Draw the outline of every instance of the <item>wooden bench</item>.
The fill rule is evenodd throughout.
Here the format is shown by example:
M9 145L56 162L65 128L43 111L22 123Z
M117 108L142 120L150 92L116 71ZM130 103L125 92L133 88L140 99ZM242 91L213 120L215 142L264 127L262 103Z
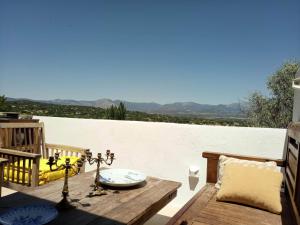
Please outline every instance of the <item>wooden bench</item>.
M39 163L41 158L47 159L57 153L61 156L73 156L80 157L88 149L64 145L50 144L45 143L45 138L44 123L0 123L0 157L8 160L7 166L5 167L4 174L6 179L5 186L18 190L22 190L24 186L34 187L39 185L39 175L40 167ZM80 170L84 172L84 167ZM26 161L26 163L22 163Z
M174 217L169 221L167 225L295 225L300 224L299 210L300 208L300 164L298 159L300 150L299 144L300 140L300 123L294 123L289 126L288 133L288 143L284 160L276 160L265 158L236 155L210 152L203 152L202 156L207 159L207 175L206 179L207 183ZM284 186L281 196L283 211L281 215L274 214L266 211L242 205L232 203L220 202L216 200L216 196L217 190L214 186L217 180L217 174L218 162L220 154L241 159L261 161L262 162L271 161L275 161L279 167L281 167L285 175Z

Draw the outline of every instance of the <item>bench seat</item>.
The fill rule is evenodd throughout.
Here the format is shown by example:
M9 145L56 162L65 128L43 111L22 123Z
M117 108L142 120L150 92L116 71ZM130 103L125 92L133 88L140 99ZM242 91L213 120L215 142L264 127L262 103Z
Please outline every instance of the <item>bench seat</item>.
M216 196L217 190L214 186L214 184L208 183L169 221L168 225L231 225L296 225L293 214L290 210L289 202L286 198L284 193L282 193L282 203L283 211L281 215L274 214L263 210L241 205L239 204L216 201Z

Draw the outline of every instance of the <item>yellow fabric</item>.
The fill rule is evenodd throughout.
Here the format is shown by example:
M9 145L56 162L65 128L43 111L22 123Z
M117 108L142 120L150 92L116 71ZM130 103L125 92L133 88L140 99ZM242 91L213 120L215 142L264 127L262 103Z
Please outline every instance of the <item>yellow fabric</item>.
M65 173L64 169L62 169L55 171L51 171L49 165L47 165L48 159L40 159L39 178L39 185L42 185L51 181L53 181L64 177ZM70 158L70 163L74 165L79 158L78 157L70 156L64 156L62 157L61 157L58 163L58 166L59 166L65 163L66 158ZM30 161L26 160L25 165L25 183L28 184L28 176L29 162ZM23 161L20 161L20 166L19 181L21 182L23 178ZM5 167L4 170L4 179L6 182L7 178L7 167ZM11 169L9 172L9 181L12 181L12 177L13 173ZM14 182L17 182L17 171L15 171L14 174ZM71 176L75 175L75 172L71 170L70 172L69 170L69 176ZM57 167L53 165L52 169L56 169ZM17 164L19 163L15 162L15 166L19 165Z
M252 167L246 167L241 165L235 164L227 164L224 169L224 174L222 180L222 184L220 189L217 194L217 200L222 201L226 201L244 204L247 205L259 208L264 209L273 213L280 214L282 209L280 198L280 192L283 176L281 172L262 168Z

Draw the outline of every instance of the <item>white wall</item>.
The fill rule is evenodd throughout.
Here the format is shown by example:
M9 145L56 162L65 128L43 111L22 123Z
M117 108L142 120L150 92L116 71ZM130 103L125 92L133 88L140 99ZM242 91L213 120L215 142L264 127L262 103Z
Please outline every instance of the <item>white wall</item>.
M102 152L109 149L116 153L117 160L114 162L113 167L130 168L140 170L148 175L182 182L182 186L179 191L178 196L172 203L173 206L180 206L193 196L199 188L205 184L206 172L206 162L201 156L202 151L214 151L252 155L262 156L276 158L282 158L285 141L286 130L282 129L254 128L228 127L219 126L187 125L167 123L140 122L85 119L57 118L53 117L34 117L38 118L45 123L46 137L46 141L49 143L65 144L90 148L93 153ZM198 165L200 168L200 180L195 190L191 191L189 187L188 171L189 165Z
M294 104L293 117L293 121L295 121L300 122L300 91L299 89L295 89L294 92ZM300 77L300 69L296 75L296 79L298 77Z

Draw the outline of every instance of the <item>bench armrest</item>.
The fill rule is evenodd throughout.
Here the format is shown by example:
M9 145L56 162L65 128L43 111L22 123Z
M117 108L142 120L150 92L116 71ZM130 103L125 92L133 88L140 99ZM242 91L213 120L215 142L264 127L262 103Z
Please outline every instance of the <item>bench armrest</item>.
M8 160L6 172L4 174L9 182L10 179L13 182L19 183L24 185L27 184L28 186L32 185L33 187L38 186L39 182L39 166L41 155L42 154L39 154L24 152L17 150L8 149L0 148L0 157ZM26 181L25 177L25 173L28 174L28 181ZM27 169L25 165L28 163L28 167Z
M285 160L281 159L273 159L260 157L248 156L239 155L223 153L215 152L203 152L202 155L202 157L207 159L207 171L206 182L209 183L217 183L218 163L220 155L224 155L228 157L231 157L239 159L256 161L265 162L271 161L275 161L277 165L277 166L284 167L285 165Z
M17 156L21 157L33 159L39 159L41 156L41 154L37 154L33 153L24 152L17 150L10 149L0 148L0 155L9 155L19 157Z

